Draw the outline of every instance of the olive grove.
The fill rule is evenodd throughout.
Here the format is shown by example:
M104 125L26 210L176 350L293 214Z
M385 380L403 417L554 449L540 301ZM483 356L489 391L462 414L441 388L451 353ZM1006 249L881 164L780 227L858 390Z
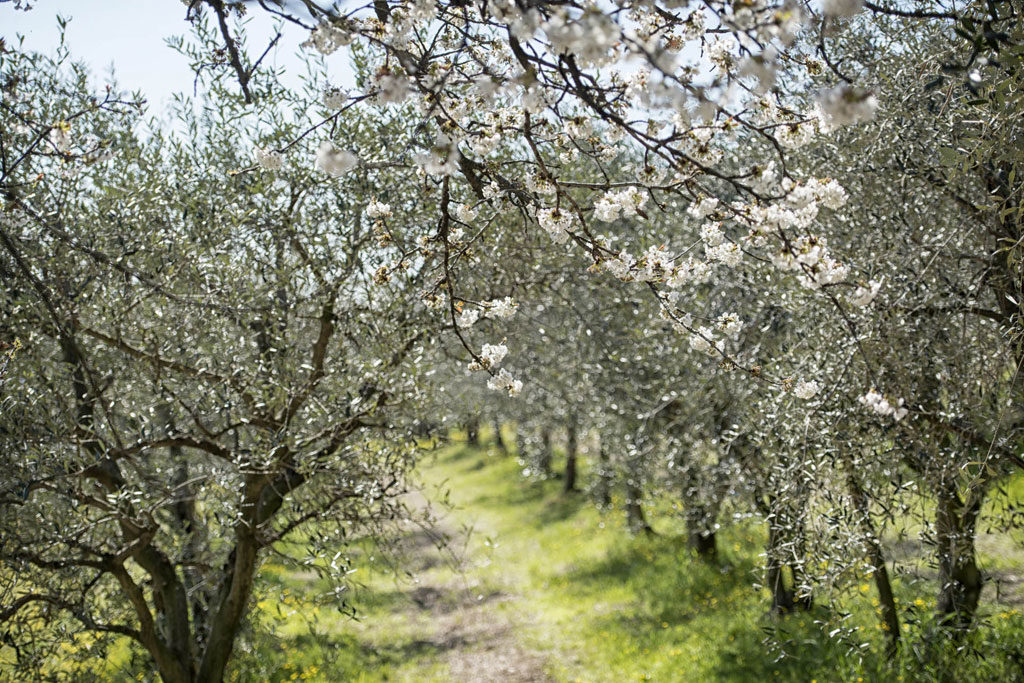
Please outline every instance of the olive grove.
M400 501L427 434L469 421L515 426L518 444L502 443L532 476L561 476L566 496L587 492L605 509L621 503L631 530L652 532L644 513L648 499L670 500L695 556L715 563L717 532L732 520L756 519L766 531L760 584L775 616L832 601L857 576L872 577L890 654L899 649L902 626L885 539L917 528L936 576L936 623L956 637L973 627L986 582L975 551L980 525L1020 526L1012 508L983 519L986 501L1022 469L1022 139L1024 28L1019 3L934 1L708 2L388 1L330 4L299 0L185 0L179 52L196 71L197 96L176 99L173 130L146 121L140 97L100 86L61 48L51 57L21 49L10 35L0 47L0 278L0 460L0 634L25 672L47 657L67 634L39 621L134 641L166 681L219 681L226 675L265 558L288 536L301 537L308 567L336 579L344 600L344 543L362 534L381 534L407 513ZM288 90L265 58L272 47L246 41L247 14L269 14L282 32L308 32L306 87ZM321 58L347 50L356 77L352 91L331 84Z

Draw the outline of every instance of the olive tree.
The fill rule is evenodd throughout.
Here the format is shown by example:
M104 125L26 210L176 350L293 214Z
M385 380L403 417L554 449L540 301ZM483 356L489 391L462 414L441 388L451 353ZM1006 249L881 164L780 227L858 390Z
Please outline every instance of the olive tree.
M433 273L416 255L417 245L389 239L387 230L433 208L402 169L359 169L338 178L339 166L286 164L262 155L261 173L239 175L264 135L283 135L315 125L328 114L352 144L372 147L380 129L399 123L324 110L319 92L283 93L272 79L252 79L251 88L308 114L291 117L275 106L247 110L217 77L205 83L209 97L198 102L178 101L180 134L141 133L136 103L90 91L87 73L62 53L54 60L21 51L0 56L4 89L0 235L4 334L19 338L24 348L6 369L4 410L0 422L4 476L0 506L0 620L12 668L45 676L46 657L68 632L127 638L148 654L164 681L221 680L244 622L262 563L274 545L315 521L316 533L302 534L309 566L341 581L346 571L337 546L392 519L415 448L402 425L417 399L418 356L432 343L437 317L421 301L423 284ZM369 175L393 188L386 196L369 192Z

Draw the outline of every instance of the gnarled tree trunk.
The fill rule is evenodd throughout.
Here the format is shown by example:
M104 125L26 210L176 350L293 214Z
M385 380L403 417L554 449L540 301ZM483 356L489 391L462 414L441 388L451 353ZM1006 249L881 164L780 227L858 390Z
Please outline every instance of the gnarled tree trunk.
M552 436L549 428L545 427L540 431L541 441L541 449L538 455L537 464L539 472L546 476L552 475Z
M476 418L472 418L466 422L467 444L474 446L480 446L479 429L479 420Z
M642 532L649 535L653 535L653 530L646 520L642 505L642 500L643 494L642 489L638 482L631 475L626 484L626 504L627 525L632 534L638 534Z
M578 422L576 414L572 413L569 417L567 425L567 433L566 462L563 485L563 491L567 493L576 491L578 447Z
M611 493L613 477L611 470L611 465L607 450L603 442L598 447L598 464L596 496L600 507L607 508L611 506Z
M700 559L710 562L717 558L717 547L716 532L714 528L714 513L705 506L691 504L685 507L685 514L687 534L687 546L694 551Z
M858 523L865 538L868 560L872 568L872 575L876 586L881 612L881 625L886 632L887 642L886 654L892 656L898 651L900 643L900 624L890 579L887 569L883 550L870 515L870 508L867 495L852 470L848 473L847 482L853 504L858 516Z
M935 520L939 575L939 589L937 609L940 618L947 624L959 629L965 629L971 625L979 602L983 584L983 577L976 561L975 538L977 520L983 499L980 495L969 503L964 502L952 484L944 483L937 488L936 516Z
M494 443L502 454L506 454L509 452L502 433L502 425L499 419L494 419L492 422L493 435Z

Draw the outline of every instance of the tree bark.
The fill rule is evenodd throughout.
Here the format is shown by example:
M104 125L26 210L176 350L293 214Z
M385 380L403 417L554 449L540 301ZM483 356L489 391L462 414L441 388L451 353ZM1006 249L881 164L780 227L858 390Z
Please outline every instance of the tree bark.
M563 486L563 491L567 493L576 491L578 446L578 427L576 414L574 413L569 416L567 427L566 463Z
M508 449L502 434L502 425L499 419L493 419L492 425L494 436L493 435L494 443L502 454L508 454Z
M717 557L717 549L716 534L714 531L705 529L695 529L688 532L688 546L695 551L698 557L702 560L708 562L713 562Z
M777 548L779 543L780 533L774 520L770 518L768 541L766 551L766 585L771 593L771 614L779 615L793 611L796 605L793 591L787 587L783 571L784 565L777 556Z
M979 602L983 584L983 578L976 561L975 538L976 524L983 498L979 496L969 504L965 504L955 489L955 485L943 482L937 489L936 522L936 533L939 573L939 592L937 602L937 613L944 623L957 629L966 629L971 625Z
M886 633L887 641L886 654L890 657L896 654L900 645L900 622L882 547L870 515L870 508L867 496L851 469L847 478L848 488L859 519L859 524L866 540L868 560L872 568L872 574L878 595L881 612L881 624Z
M545 427L541 429L541 450L538 456L537 465L540 472L546 476L552 475L552 438L550 429Z
M466 424L467 444L474 446L480 446L479 431L479 420L475 418L468 420Z
M599 504L604 508L609 508L611 504L612 475L610 461L607 450L602 442L598 448L598 480L596 493Z
M642 489L631 477L626 484L626 503L627 525L632 534L638 534L642 532L648 535L653 535L653 530L647 522L645 516L642 506Z
M714 528L715 518L711 511L705 506L692 503L684 506L684 511L687 534L687 546L694 551L701 560L711 562L717 558L717 549L716 534Z
M769 531L765 554L766 560L765 568L766 586L771 591L771 614L779 615L797 610L809 610L813 605L813 596L809 593L801 596L798 592L802 576L798 561L803 551L790 551L788 561L781 549L785 543L800 549L804 544L802 526L790 519L800 516L788 514L785 508L780 509L773 499L759 506L766 515L769 526ZM790 568L792 587L787 585L784 573L786 565Z

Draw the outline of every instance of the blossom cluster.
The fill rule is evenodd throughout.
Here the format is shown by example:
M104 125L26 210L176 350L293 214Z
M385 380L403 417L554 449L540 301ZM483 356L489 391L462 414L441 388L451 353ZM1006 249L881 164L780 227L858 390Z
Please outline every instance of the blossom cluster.
M821 209L840 210L848 194L835 180L796 177L781 154L839 126L871 118L878 103L869 91L846 85L825 91L808 112L802 102L773 88L777 71L802 62L785 58L809 14L801 5L757 0L737 6L698 9L678 3L637 3L622 11L573 7L524 7L510 0L499 0L458 9L443 2L408 0L389 4L389 16L353 15L326 20L314 29L305 45L327 55L355 40L366 40L373 75L363 82L365 93L352 99L385 114L416 111L424 117L407 149L419 175L458 183L465 176L480 202L454 204L446 232L418 242L427 258L431 239L460 247L452 270L474 259L466 241L484 239L488 231L475 226L482 206L489 206L488 225L500 214L499 205L520 207L555 244L572 244L592 257L592 267L624 281L652 283L665 304L676 306L684 287L701 285L733 269L772 264L811 290L846 282L851 271L811 229ZM700 241L611 248L609 241L594 237L591 222L604 223L647 242L648 204L673 205L665 196L690 197L686 212ZM360 165L357 155L324 141L317 154L317 167L337 177ZM712 318L707 326L688 328L694 349L713 352L719 335L735 339L739 331ZM741 135L774 141L759 158L741 159L734 153ZM502 317L491 304L458 309L457 328L467 329L482 317ZM828 19L850 16L860 10L860 0L827 0L822 12ZM374 200L365 211L382 233L391 208ZM873 281L848 298L853 305L867 306L879 290ZM323 99L328 110L346 107L350 93L330 90ZM580 74L567 74L550 67L565 58ZM440 308L446 294L435 290L427 302ZM636 151L644 151L642 169L633 165ZM603 92L598 101L584 94L583 89ZM696 60L687 43L703 52ZM672 320L686 315L673 309ZM377 234L383 245L391 235ZM810 382L799 393L812 393Z
M859 402L863 405L869 408L879 415L886 416L890 416L896 421L902 420L908 413L908 409L904 407L904 399L899 399L894 405L880 393L873 389L860 398Z
M490 317L496 319L509 319L515 315L518 305L510 296L505 298L483 302L479 308L466 308L462 310L456 321L459 328L468 328L475 324L479 319Z

